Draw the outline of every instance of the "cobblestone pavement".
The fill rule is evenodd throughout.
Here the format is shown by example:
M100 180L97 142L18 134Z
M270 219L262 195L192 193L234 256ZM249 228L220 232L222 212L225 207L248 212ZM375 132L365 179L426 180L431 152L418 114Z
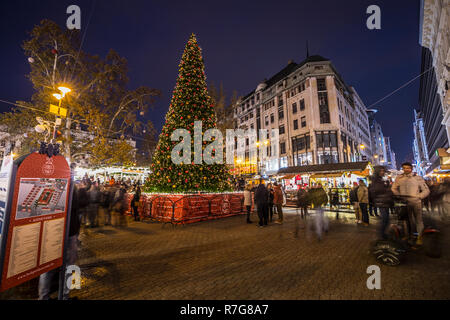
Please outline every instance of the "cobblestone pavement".
M396 267L390 267L379 264L370 253L370 244L375 238L377 219L373 218L370 227L357 226L352 214L341 214L340 220L335 220L334 213L327 212L330 222L330 231L319 242L313 231L309 231L308 221L298 220L294 209L285 208L285 221L283 225L271 224L265 228L258 228L256 224L257 216L253 214L253 224L245 224L245 215L175 227L153 222L131 222L124 228L104 227L83 230L80 239L82 244L78 263L82 272L82 289L73 291L72 295L82 299L226 299L281 299L285 300L298 299L450 299L450 245L444 246L443 255L440 259L428 258L421 250L408 253L406 263ZM37 294L36 280L0 294L0 299L35 299ZM367 267L375 264L381 267L381 290L367 290ZM444 243L449 244L450 222L446 220L440 222ZM298 236L294 236L297 228Z

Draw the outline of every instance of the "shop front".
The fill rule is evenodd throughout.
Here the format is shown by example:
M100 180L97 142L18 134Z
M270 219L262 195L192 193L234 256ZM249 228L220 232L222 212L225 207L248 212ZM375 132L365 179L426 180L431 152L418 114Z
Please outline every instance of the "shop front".
M349 193L354 183L363 180L368 186L368 178L373 172L373 166L368 162L353 162L349 163L340 163L302 166L289 167L278 170L278 177L281 181L285 191L287 199L287 205L295 205L297 198L297 191L301 188L310 188L321 185L329 195L330 200L332 195L337 196L340 205L350 205L349 198Z

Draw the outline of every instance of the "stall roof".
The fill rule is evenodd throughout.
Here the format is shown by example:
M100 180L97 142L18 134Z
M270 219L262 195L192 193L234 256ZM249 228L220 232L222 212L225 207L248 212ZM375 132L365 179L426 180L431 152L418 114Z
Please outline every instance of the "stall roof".
M339 163L323 164L315 165L295 166L283 168L278 171L278 174L290 174L313 173L320 173L335 172L358 171L363 171L368 167L369 162L349 162L345 163Z

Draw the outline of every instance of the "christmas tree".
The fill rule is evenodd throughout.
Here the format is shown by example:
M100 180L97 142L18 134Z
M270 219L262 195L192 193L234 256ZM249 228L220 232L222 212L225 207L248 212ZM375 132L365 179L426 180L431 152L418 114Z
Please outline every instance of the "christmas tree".
M171 136L175 129L185 129L194 137L194 121L202 121L202 138L205 131L216 127L216 115L212 100L208 94L203 60L200 47L198 46L196 36L192 34L187 43L179 67L179 74L166 118L165 124L160 135L151 167L152 173L146 183L146 191L153 192L190 192L199 191L218 192L231 190L230 177L226 164L207 164L203 162L200 164L194 163L195 152L192 152L190 163L175 164L171 158L172 150L180 141L171 141ZM208 142L202 140L202 151ZM191 147L194 151L194 139L191 139Z

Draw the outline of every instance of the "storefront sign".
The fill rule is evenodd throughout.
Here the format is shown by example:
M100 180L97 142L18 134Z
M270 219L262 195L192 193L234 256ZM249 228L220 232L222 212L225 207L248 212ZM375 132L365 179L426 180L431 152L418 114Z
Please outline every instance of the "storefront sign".
M11 288L51 270L60 267L63 261L64 238L69 200L70 169L64 157L59 155L49 158L46 154L32 153L19 164L15 179L11 207L7 212L9 224L4 226L5 232L2 242L2 248L5 248L2 256L1 291Z

